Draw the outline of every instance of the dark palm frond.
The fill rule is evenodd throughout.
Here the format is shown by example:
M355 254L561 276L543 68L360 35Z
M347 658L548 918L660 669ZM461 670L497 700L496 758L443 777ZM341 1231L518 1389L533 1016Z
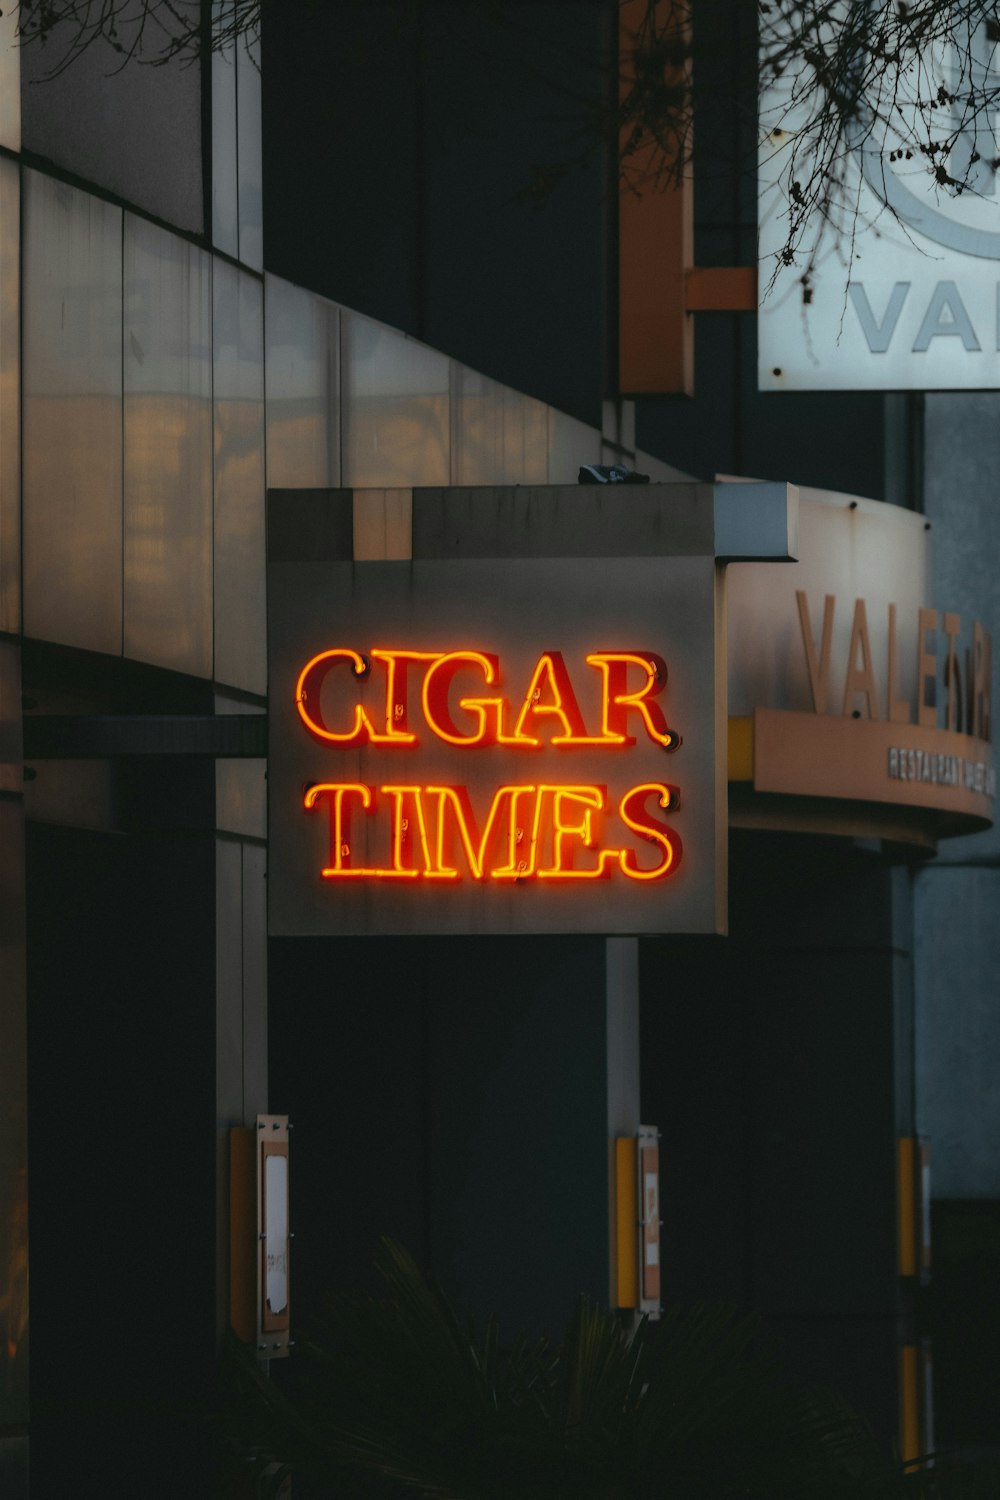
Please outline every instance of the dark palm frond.
M441 1500L998 1500L997 1470L927 1467L907 1473L885 1460L867 1424L837 1395L798 1387L786 1378L758 1320L721 1305L669 1309L661 1322L627 1329L616 1314L579 1300L560 1348L521 1336L506 1348L492 1318L481 1336L396 1243L384 1241L376 1261L384 1286L383 1296L334 1300L321 1343L301 1345L295 1395L287 1400L265 1382L255 1395L268 1403L268 1441L282 1451L275 1432L286 1431L284 1457L296 1454L312 1473L325 1473L344 1497L422 1495Z

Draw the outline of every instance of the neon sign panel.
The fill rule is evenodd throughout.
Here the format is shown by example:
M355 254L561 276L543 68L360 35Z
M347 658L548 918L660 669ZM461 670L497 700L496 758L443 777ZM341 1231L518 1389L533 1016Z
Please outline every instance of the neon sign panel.
M667 723L661 701L669 676L664 658L650 651L596 651L585 655L589 689L599 700L598 722L589 729L562 652L541 652L519 701L504 694L501 664L496 654L470 649L439 651L374 647L365 654L346 646L315 653L299 670L294 705L305 731L324 748L362 752L367 745L400 757L410 767L413 753L439 745L475 757L498 747L525 760L523 779L505 780L475 808L467 786L438 777L423 783L409 776L370 783L360 778L312 782L302 790L303 812L327 817L329 851L320 873L328 881L476 882L581 881L619 878L636 882L658 881L677 871L682 859L681 840L665 818L679 805L679 788L663 780L644 780L609 799L607 785L589 780L551 779L537 775L538 758L551 749L568 770L575 749L604 750L617 758L641 741L673 752L682 739ZM365 834L377 829L385 855L377 863L356 859L355 844L363 824Z

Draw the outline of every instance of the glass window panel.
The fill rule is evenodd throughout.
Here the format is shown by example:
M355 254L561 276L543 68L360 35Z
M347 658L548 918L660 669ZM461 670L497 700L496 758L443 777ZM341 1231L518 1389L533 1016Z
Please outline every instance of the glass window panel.
M339 311L335 305L270 275L265 280L266 355L267 484L270 488L335 487L341 484L339 452L339 360L338 339Z
M55 37L44 47L32 44L21 47L23 146L166 221L197 233L203 229L201 142L201 69L180 59L159 66L125 65L105 40L97 40L78 51L69 67L53 74L62 43ZM122 46L129 48L149 0L125 0L115 6L115 22ZM153 39L152 30L169 24L169 6L159 5L149 35L154 46L159 44L162 30Z
M124 577L125 655L206 678L212 673L213 573L212 560L211 261L204 252L154 225L126 215L124 240L125 544Z
M16 43L17 9L12 5L4 5L0 14L0 144L14 151L20 150L21 140L20 97L20 57Z
M549 484L575 484L578 479L580 465L600 462L601 436L599 430L553 408L548 409L548 480Z
M215 678L236 687L263 693L266 689L263 286L257 279L219 260L214 266L213 301L215 545L214 550Z
M22 457L25 632L38 638L114 654L122 650L121 576L122 572L122 214L118 208L35 172L25 172L22 371L23 393Z
M260 271L263 265L261 107L260 42L239 40L236 50L239 234L239 259L249 266Z
M231 45L212 54L211 69L212 111L212 185L213 245L236 258L239 253L237 170L237 138L236 65L234 49ZM230 0L213 4L213 19L216 24L233 8Z
M443 355L357 313L343 313L343 371L344 483L351 486L404 487L415 485L446 485L449 481L449 360Z
M0 629L15 632L21 627L20 606L20 473L19 430L20 426L19 257L20 188L17 162L0 157Z

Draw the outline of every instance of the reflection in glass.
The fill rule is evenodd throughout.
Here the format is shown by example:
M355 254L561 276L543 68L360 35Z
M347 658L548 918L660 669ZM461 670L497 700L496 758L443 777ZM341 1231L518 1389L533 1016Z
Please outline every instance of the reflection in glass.
M472 370L457 364L453 366L452 459L452 481L457 485L498 484L544 484L548 482L548 408L542 403L499 384Z
M339 310L335 305L275 277L265 277L267 428L267 483L269 488L336 487L341 483L339 449Z
M24 229L22 382L23 386L24 629L37 638L113 654L122 650L121 574L122 570L122 214L118 208L37 173L24 172Z
M263 303L263 289L259 280L219 260L214 266L213 297L215 546L214 551L215 678L232 686L262 693L266 690Z
M502 470L503 387L489 378L454 362L452 368L452 482L457 485L498 484Z
M213 576L212 555L211 263L206 253L148 222L126 215L124 241L125 540L124 571L125 655L206 678L212 673Z
M20 573L21 569L19 424L20 381L19 334L19 247L20 191L17 163L0 157L0 630L16 632L20 629ZM4 85L0 76L0 97Z
M449 359L443 355L357 313L343 313L342 347L343 357L344 483L351 486L394 487L449 484Z
M505 484L526 484L545 483L547 478L547 440L546 407L541 403L508 387L503 389L502 420L502 473L498 481Z

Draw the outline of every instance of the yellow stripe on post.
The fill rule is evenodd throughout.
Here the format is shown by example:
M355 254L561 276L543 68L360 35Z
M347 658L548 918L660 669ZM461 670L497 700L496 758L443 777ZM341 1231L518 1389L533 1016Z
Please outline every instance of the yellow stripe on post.
M731 716L728 721L728 782L753 782L754 774L754 717L749 716Z
M615 1275L615 1305L620 1308L635 1308L639 1307L637 1161L636 1142L634 1137L618 1137L615 1141L616 1262Z
M913 1137L900 1137L897 1142L897 1216L898 1274L905 1277L917 1275L917 1239L915 1187L916 1142Z
M921 1455L920 1440L918 1375L918 1351L914 1345L904 1345L900 1352L900 1457L903 1464L913 1466Z

